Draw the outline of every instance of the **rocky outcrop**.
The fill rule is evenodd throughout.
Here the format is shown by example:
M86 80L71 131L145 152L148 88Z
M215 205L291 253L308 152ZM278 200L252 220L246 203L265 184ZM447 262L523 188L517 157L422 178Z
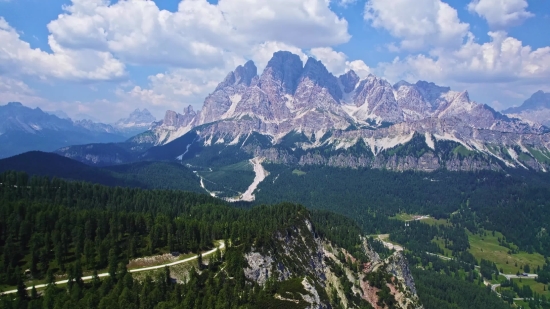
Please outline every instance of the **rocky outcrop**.
M398 304L398 308L422 308L416 295L416 289L405 258L397 253L385 260L380 259L379 255L372 250L365 238L363 242L365 253L369 260L368 265L363 271L358 271L356 267L350 267L358 260L348 252L323 239L315 237L311 223L307 220L303 223L284 232L280 232L275 235L276 247L268 251L255 249L244 255L248 265L244 270L246 277L264 286L271 280L279 281L298 280L304 289L299 294L299 298L290 298L292 294L275 295L278 299L296 303L305 304L307 308L331 308L331 302L337 301L332 296L338 294L338 301L344 308L358 308L362 303L357 301L361 299L370 303L375 308L380 308L377 304L378 300L375 288L365 289L366 276L371 272L380 271L388 273L394 278L388 285ZM351 286L351 291L345 290L344 286Z
M349 93L353 91L360 80L360 78L352 69L344 74L338 77L338 79L343 88L344 93Z

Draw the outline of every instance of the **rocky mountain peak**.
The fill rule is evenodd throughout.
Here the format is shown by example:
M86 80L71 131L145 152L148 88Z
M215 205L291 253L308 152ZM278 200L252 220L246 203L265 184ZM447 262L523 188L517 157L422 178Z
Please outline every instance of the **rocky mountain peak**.
M441 95L450 91L451 91L450 87L445 87L439 86L432 82L420 81L418 81L415 85L416 87L427 101L432 102L436 100L441 97Z
M250 86L252 79L257 76L257 68L253 61L248 61L244 65L239 65L234 71L230 72L222 82L216 87L215 91L222 90L227 87L232 86L241 85Z
M360 79L358 75L352 70L350 70L344 74L339 76L338 79L342 86L345 93L349 93L354 90L357 84L359 83Z
M393 87L396 91L397 90L401 87L412 87L413 85L406 81L402 80L393 85Z
M127 118L123 118L117 121L114 126L122 130L127 130L133 128L145 128L150 126L156 119L145 107L142 111L138 108L133 111Z
M322 88L326 88L335 100L337 102L342 99L342 92L338 84L338 79L328 71L321 61L316 60L310 57L307 61L305 65L300 79L299 84L303 82L307 79L312 82L316 85Z
M244 66L238 66L234 72L235 80L235 84L244 84L248 86L250 86L252 80L257 74L257 68L254 63L253 61L247 61Z
M168 110L165 115L162 125L165 127L172 127L176 128L185 127L189 125L195 118L196 114L191 106L184 109L184 114L180 114L172 110Z
M272 58L268 63L260 79L261 88L270 88L274 87L281 88L285 94L294 94L298 85L298 81L302 75L303 67L303 63L299 56L287 51L279 51L274 53Z
M183 115L187 115L194 116L196 115L196 113L191 105L189 105L189 106L183 109Z

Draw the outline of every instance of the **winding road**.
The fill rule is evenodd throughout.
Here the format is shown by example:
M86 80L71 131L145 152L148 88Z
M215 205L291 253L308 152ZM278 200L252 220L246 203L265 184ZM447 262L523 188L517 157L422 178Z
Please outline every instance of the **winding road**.
M128 272L132 273L148 271L159 269L163 268L167 266L172 266L184 263L189 262L198 258L198 255L196 255L191 257L177 261L160 265L148 267L133 269L128 270ZM214 248L206 252L202 253L203 256L212 255L216 250L225 248L225 244L222 240L221 243L217 248ZM16 290L11 290L3 292L0 292L0 295L11 294L15 293L18 291ZM44 288L48 286L48 284L41 284L33 286L37 289L40 288ZM87 281L91 280L94 276L85 276L81 278L83 281ZM63 284L68 283L68 280L60 280L55 282L55 284ZM109 276L109 273L102 273L97 275L99 278ZM32 286L25 289L31 290Z

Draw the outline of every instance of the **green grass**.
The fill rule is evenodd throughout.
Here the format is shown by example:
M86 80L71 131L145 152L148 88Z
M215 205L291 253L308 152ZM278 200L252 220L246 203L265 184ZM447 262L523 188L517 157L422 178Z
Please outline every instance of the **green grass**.
M548 285L545 292L544 287L546 286L542 283L536 282L535 280L531 279L522 279L522 282L519 281L519 279L513 279L513 281L517 283L520 287L520 288L525 285L530 286L530 287L532 291L537 293L540 295L545 295L548 299L550 296L550 291L548 291Z
M516 254L508 254L509 249L500 245L498 241L498 237L502 238L504 236L497 231L493 237L492 232L487 232L487 236L481 236L477 234L473 234L468 231L468 235L470 246L469 252L478 260L485 259L494 262L497 266L498 269L503 269L504 273L513 274L517 273L518 271L523 272L520 267L529 263L532 273L537 266L544 266L544 257L538 253L530 254L525 252L521 252Z
M398 213L400 214L396 214L394 217L390 217L390 219L395 219L403 221L409 221L414 219L414 216L410 214L404 213Z
M475 152L469 150L465 147L462 145L460 145L453 149L453 153L456 154L458 154L465 157L475 154Z
M292 172L292 174L299 176L306 175L307 173L298 169L294 169Z
M444 252L444 256L452 257L452 251L446 248L445 249L444 240L442 238L436 239L435 238L431 241L437 244Z
M429 218L421 220L421 222L431 225L437 225L450 226L451 224L445 219L436 219L432 217L429 217Z
M527 161L532 160L532 157L527 154L523 152L520 152L518 156L521 161Z
M542 152L539 150L531 147L527 147L527 148L531 154L537 161L545 163L550 163L550 158Z

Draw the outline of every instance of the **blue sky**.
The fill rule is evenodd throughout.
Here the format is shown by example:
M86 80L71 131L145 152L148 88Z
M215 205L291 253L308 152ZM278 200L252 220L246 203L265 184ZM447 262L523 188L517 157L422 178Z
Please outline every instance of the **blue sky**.
M262 70L274 51L284 49L300 54L304 60L309 56L319 59L337 76L352 68L362 76L374 74L394 83L402 79L412 82L426 80L451 87L458 91L468 90L471 99L491 105L498 110L521 103L537 90L550 91L550 1L540 0L307 0L225 0L215 1L197 0L129 1L85 0L0 0L0 105L13 100L46 110L63 110L71 116L86 115L108 122L123 117L136 108L148 108L159 119L167 109L180 111L189 104L200 110L205 96L235 67L250 59Z

